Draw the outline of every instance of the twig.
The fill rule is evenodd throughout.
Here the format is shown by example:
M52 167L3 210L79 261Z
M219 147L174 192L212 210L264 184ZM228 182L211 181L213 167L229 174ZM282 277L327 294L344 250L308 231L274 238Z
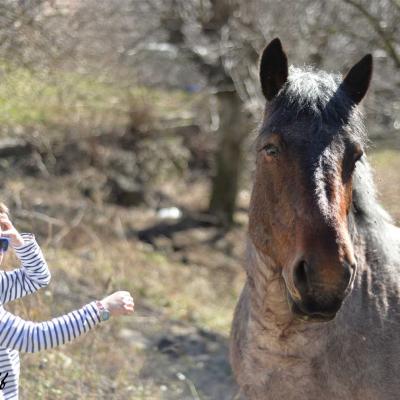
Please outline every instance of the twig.
M31 218L36 219L58 226L65 226L65 222L63 221L47 215L46 214L35 211L31 211L20 209L13 213L19 217L26 218Z
M58 244L70 231L78 226L81 222L83 218L85 213L85 209L81 209L77 214L68 226L66 226L58 232L58 234L54 236L53 242L54 244Z
M194 400L201 400L201 398L194 384L191 380L186 377L186 381L188 385L191 392L192 397L193 395Z
M371 14L363 5L358 2L354 0L342 0L346 3L352 6L358 10L369 22L375 31L381 39L386 50L388 54L393 60L396 66L396 67L400 69L400 56L397 52L392 38L390 36L382 27L379 18Z

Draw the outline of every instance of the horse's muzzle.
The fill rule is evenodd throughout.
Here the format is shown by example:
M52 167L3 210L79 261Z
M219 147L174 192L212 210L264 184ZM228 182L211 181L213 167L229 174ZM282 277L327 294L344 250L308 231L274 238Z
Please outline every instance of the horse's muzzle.
M337 301L330 305L326 307L317 307L311 300L305 304L303 302L299 302L292 299L290 293L288 293L288 301L289 307L293 314L300 319L307 321L314 322L325 322L334 319L341 306L342 301Z
M290 309L295 314L306 319L330 320L335 317L348 293L351 291L352 283L354 280L356 265L345 262L335 265L330 265L321 267L317 264L310 263L303 259L296 262L292 270L292 285L287 285L287 289Z

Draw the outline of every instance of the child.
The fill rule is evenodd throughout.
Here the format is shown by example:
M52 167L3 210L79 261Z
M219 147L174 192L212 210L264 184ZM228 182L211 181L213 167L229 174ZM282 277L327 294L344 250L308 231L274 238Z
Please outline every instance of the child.
M9 241L21 263L20 268L10 271L0 271L0 399L18 399L19 363L19 352L36 352L58 346L71 341L88 331L102 321L107 320L110 316L125 315L133 313L134 305L131 295L125 291L118 291L100 301L93 301L81 308L65 315L48 321L38 323L24 320L6 311L2 306L6 303L34 292L48 284L50 280L50 273L40 248L37 243L33 234L20 234L10 221L7 207L0 203L0 265Z

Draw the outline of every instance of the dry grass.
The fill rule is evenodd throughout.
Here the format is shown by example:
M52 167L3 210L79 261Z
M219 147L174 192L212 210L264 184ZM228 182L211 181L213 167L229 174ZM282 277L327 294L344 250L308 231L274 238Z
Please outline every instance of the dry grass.
M220 290L216 291L213 282L213 271L197 265L189 266L168 260L164 255L134 241L128 242L113 241L107 244L107 249L101 246L75 251L48 248L44 250L53 274L52 282L48 288L35 295L14 303L11 309L30 320L42 320L62 314L113 291L122 289L131 291L137 300L137 312L135 316L122 318L100 326L76 342L58 349L38 354L22 354L21 398L28 399L165 399L197 398L195 393L202 392L202 388L195 388L188 378L182 380L184 369L193 367L190 357L175 362L159 352L156 347L158 340L178 322L178 326L196 326L206 330L221 332L226 341L232 312L239 287L231 282L219 282Z
M379 198L383 205L391 214L397 224L400 224L400 163L399 150L389 149L381 149L383 150L376 151L370 154L370 161L374 169L375 182L379 191Z

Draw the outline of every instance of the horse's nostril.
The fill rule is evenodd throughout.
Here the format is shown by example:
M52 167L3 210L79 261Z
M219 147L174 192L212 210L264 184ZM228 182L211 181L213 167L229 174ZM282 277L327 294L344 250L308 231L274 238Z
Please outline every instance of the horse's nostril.
M294 270L294 284L301 294L305 294L308 290L308 280L307 273L308 265L305 260L301 260L297 265Z
M343 271L344 277L346 280L350 280L356 269L356 264L354 263L349 263L345 262L343 266Z

